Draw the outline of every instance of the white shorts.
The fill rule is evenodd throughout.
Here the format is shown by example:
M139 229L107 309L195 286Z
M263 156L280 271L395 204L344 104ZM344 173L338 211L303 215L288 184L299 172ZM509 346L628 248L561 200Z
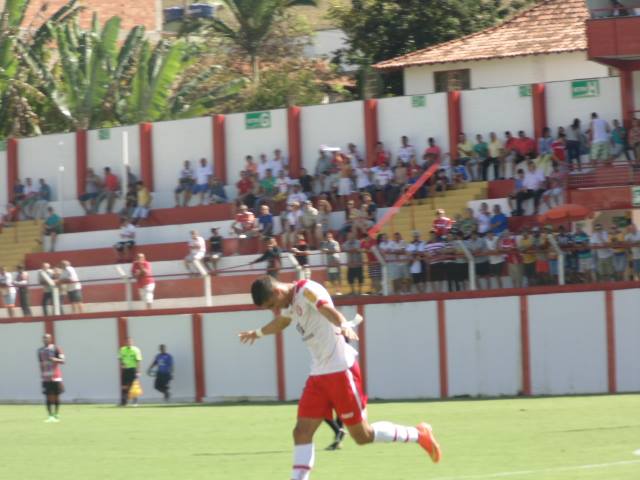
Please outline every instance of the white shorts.
M351 194L352 192L352 183L350 178L341 178L339 179L338 190L338 195L342 196L346 196Z
M546 191L546 192L542 195L546 197L550 196L559 197L562 195L563 189L559 187L551 189L550 189Z
M152 303L154 299L155 282L144 286L138 290L140 299L146 303Z
M196 260L202 260L204 257L204 252L200 252L196 253L191 253L185 257L185 260L189 262L192 262Z
M3 292L3 298L4 306L7 307L11 307L15 306L16 296L16 289L14 288L9 288Z

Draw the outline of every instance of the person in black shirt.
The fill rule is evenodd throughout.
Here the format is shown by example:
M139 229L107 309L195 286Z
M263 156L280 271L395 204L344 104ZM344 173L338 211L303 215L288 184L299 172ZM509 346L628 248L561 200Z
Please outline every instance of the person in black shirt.
M265 249L264 253L257 259L249 263L253 264L265 261L267 262L267 275L277 279L281 267L280 250L274 237L267 237L264 239Z
M302 192L306 194L309 199L313 194L313 176L309 175L305 168L301 168L300 173L299 182L302 189Z
M309 266L309 261L308 257L309 253L309 247L307 243L303 234L299 234L296 243L291 250L299 264L302 268L306 279L310 279L311 273Z
M210 272L215 272L217 269L218 261L223 255L223 237L219 233L218 228L211 228L211 235L208 242L209 246L208 252L205 256L203 260L204 265L208 268Z

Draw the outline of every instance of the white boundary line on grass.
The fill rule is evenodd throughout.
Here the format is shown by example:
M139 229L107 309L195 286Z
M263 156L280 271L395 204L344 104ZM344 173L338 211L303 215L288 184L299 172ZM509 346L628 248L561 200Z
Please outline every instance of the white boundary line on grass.
M534 470L529 470L505 472L490 474L464 476L446 477L438 477L433 480L468 480L485 479L498 478L546 473L580 470L596 469L635 464L640 464L640 460L629 460L624 461L596 464L592 464L573 466L551 468Z

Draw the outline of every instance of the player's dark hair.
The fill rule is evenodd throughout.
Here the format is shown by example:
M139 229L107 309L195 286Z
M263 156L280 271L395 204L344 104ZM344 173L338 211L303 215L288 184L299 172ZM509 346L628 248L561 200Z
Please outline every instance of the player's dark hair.
M253 282L251 289L251 293L253 302L256 306L260 306L264 305L273 294L274 290L273 279L267 276L258 279Z

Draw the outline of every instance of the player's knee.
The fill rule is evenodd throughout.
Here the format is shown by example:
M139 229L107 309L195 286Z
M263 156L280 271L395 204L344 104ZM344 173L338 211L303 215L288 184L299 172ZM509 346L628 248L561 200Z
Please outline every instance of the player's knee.
M304 426L296 425L294 428L292 433L295 444L304 444L311 443L313 434L306 428Z

